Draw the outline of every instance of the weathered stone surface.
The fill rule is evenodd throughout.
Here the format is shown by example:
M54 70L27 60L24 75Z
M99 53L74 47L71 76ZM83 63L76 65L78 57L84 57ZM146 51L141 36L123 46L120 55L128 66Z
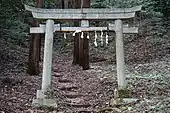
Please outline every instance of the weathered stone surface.
M51 78L52 74L51 76L52 66L52 62L53 46L53 37L54 21L52 20L47 20L46 23L46 28L45 41L44 50L44 54L43 69L42 84L42 90L47 90L50 86L51 88Z
M56 108L57 106L56 100L54 99L33 99L32 105L36 107L45 106L49 107L53 107Z
M49 19L65 19L63 20L77 19L81 20L86 19L108 19L122 19L133 18L135 16L135 12L141 10L142 6L139 6L131 8L126 8L120 9L122 8L114 9L96 9L86 8L81 10L79 9L40 9L39 7L39 9L25 5L26 10L28 10L32 12L34 18Z
M115 31L115 25L114 27L111 23L108 27L85 27L87 28L83 27L85 28L81 27L60 27L54 26L54 31L52 32L62 32L60 31L65 32L73 32L77 30L81 30L83 32L88 32L86 31L90 32L97 31L102 31L100 30L105 31ZM136 27L123 27L123 33L129 34L132 33L138 33L138 28ZM31 27L30 29L30 33L44 33L46 32L44 26L42 27Z
M123 98L123 102L127 104L134 103L140 100L136 98Z
M36 98L38 99L42 99L45 98L44 91L42 90L37 90Z
M44 99L43 101L43 105L55 107L56 108L57 107L56 100L54 99Z
M130 89L126 88L122 89L118 89L118 97L121 98L130 98L132 94L131 92L132 92Z
M66 105L77 108L87 108L91 106L90 104L79 104L71 103Z
M139 6L134 7L130 8L99 8L101 9L95 8L82 8L82 10L78 9L44 9L44 8L42 9L33 7L26 5L25 4L25 9L32 12L39 12L44 13L42 12L53 13L57 13L55 14L63 12L61 13L71 13L69 14L73 13L77 14L82 13L93 13L91 14L98 13L124 13L133 12L140 11L142 7L141 5Z

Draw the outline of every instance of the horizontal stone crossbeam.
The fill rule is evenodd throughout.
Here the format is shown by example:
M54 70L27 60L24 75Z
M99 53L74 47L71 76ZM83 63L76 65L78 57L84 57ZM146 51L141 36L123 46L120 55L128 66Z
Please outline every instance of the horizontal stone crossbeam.
M129 27L128 23L127 25L123 25L123 33L128 34L129 33L130 34L134 34L138 33L138 27ZM116 29L116 28L115 24L109 24L109 29L108 27L109 31L115 31Z
M70 13L78 14L81 13L89 13L93 14L98 13L128 13L140 11L142 7L141 5L139 6L134 7L130 8L90 8L74 9L51 9L37 8L26 5L25 4L25 9L32 12L43 13L47 12L48 13L54 13L58 14L65 13L63 14Z
M101 31L115 31L115 25L113 24L109 24L109 26L107 27L61 27L60 24L55 24L54 27L54 31L52 32L73 32L77 30L81 30L83 32L88 32L99 31L103 30ZM31 27L30 29L30 33L45 33L45 30L46 26L41 24L40 23L40 27ZM124 25L123 28L123 33L138 33L138 28L136 27L128 27L128 25Z

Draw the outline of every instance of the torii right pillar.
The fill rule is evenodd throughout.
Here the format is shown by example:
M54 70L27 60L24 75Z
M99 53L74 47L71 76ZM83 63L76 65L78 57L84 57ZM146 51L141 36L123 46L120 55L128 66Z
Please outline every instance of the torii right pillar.
M116 40L115 38L116 42L116 57L117 73L118 89L114 91L114 99L116 103L116 104L120 102L118 100L120 99L127 98L131 97L131 90L127 88L126 78L125 73L125 65L124 50L123 35L124 30L123 29L123 25L122 20L118 19L116 21L115 19L115 24ZM111 103L113 102L111 99Z

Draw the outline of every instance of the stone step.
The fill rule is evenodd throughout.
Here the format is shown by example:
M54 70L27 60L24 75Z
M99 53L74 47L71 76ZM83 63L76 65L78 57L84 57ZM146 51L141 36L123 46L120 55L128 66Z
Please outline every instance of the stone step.
M78 86L76 84L68 82L66 83L62 83L62 82L58 84L60 88L61 87L65 87L72 86Z
M93 109L90 107L86 108L73 108L74 112L77 113L95 113Z
M59 87L58 89L62 90L63 91L71 91L79 89L77 86L71 86L67 87Z
M61 73L53 72L52 76L57 77L62 77L63 75Z
M79 98L85 95L81 94L78 94L78 92L65 92L67 93L63 94L64 97L71 98Z
M60 83L71 83L73 82L69 79L65 78L61 78L57 81Z
M82 98L67 98L67 101L71 102L69 103L75 104L80 103L84 101Z
M85 110L81 109L83 110L76 110L76 113L96 113L94 111L90 110L86 109L88 110L83 109Z
M78 108L87 108L92 106L88 103L84 103L82 104L80 103L81 104L74 103L69 103L66 105L71 107Z
M79 109L75 109L71 112L74 113L96 113L94 111L89 109L90 108L77 108ZM62 112L60 113L64 113L66 112ZM59 113L61 112L56 112ZM69 113L68 111L67 113Z
M63 91L71 91L79 89L80 88L76 85L68 83L60 83L58 89L62 90Z

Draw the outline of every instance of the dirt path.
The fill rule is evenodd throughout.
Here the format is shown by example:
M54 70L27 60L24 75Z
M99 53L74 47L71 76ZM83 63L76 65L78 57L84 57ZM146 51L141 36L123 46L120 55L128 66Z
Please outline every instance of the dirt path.
M65 100L70 108L71 111L84 111L88 112L92 111L92 108L105 106L105 105L109 104L109 101L112 96L113 98L113 91L116 86L116 85L115 81L113 84L114 79L113 74L110 70L110 72L108 71L112 68L108 66L109 67L103 66L106 68L104 69L102 68L103 64L94 64L92 65L90 70L84 71L78 66L73 66L72 64L72 60L71 60L56 58L53 63L57 65L53 67L54 73L53 81L54 80L56 81L54 86L58 86L59 91L62 92L64 97L66 97ZM56 77L55 76L55 75L60 75Z
M55 56L53 60L53 70L52 83L55 96L57 99L58 107L55 111L61 111L65 113L92 113L93 110L104 108L108 106L111 98L113 98L113 90L117 87L116 76L116 67L107 61L99 62L95 63L91 63L91 70L83 71L80 66L72 65L72 59L69 54L62 54L62 56ZM127 113L143 113L143 111L150 112L166 112L169 110L170 96L170 85L168 74L170 70L170 63L168 60L146 64L138 64L134 65L126 66L126 73L128 82L128 86L132 89L132 96L141 100L132 105L120 106L117 109L122 112ZM17 68L7 76L0 76L0 111L4 111L6 113L25 113L31 110L37 111L37 113L49 113L49 110L37 110L31 107L31 103L33 98L35 98L36 89L40 89L41 83L41 76L30 76L23 73L17 74L13 74L18 72Z

